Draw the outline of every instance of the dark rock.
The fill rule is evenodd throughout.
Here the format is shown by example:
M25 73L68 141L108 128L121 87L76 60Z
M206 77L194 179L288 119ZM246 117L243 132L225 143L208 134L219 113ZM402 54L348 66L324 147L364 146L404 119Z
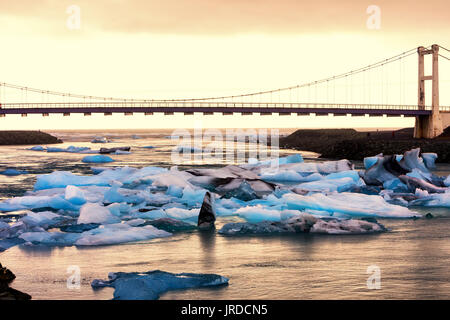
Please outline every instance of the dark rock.
M431 213L427 213L425 216L426 219L431 219L435 217L431 214Z
M206 192L203 201L198 218L198 227L203 229L207 229L214 228L214 224L216 219L216 216L215 211L213 205L213 199L210 192Z
M16 277L10 270L0 264L0 300L30 300L31 296L27 294L17 290L9 287L9 285Z

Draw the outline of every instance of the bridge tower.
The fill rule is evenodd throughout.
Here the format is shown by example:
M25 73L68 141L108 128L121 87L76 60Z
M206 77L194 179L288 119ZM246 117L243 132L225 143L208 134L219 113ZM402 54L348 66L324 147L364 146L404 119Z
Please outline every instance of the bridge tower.
M427 116L420 116L416 117L414 133L414 138L435 138L443 132L443 125L439 109L439 70L438 66L439 46L435 44L428 50L422 46L417 49L418 55L418 107L421 111L425 109L425 80L432 80L432 98L431 115ZM432 53L432 75L425 76L424 71L424 56Z

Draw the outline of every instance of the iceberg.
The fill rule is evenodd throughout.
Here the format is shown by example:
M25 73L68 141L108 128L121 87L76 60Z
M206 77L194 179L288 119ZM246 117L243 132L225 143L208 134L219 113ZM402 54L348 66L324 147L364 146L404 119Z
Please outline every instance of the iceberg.
M297 185L297 188L310 191L323 192L330 192L334 191L341 192L349 191L352 187L356 186L354 179L350 177L344 177L342 178L330 179L326 179L310 182L304 183Z
M110 273L107 280L102 280L96 279L92 281L91 286L95 289L99 289L105 287L110 287L114 288L114 300L155 300L159 298L162 293L172 290L176 290L192 288L211 287L224 285L228 284L228 279L222 276L214 274L205 274L183 273L175 274L157 270L140 273L136 272L128 273L121 272L115 273Z
M36 146L32 147L26 150L37 151L43 151L46 149L42 146Z
M115 216L105 207L101 206L97 203L87 203L81 207L79 216L77 222L79 224L87 224L91 223L106 224L111 224L120 222L120 219Z
M0 170L0 175L11 176L15 176L24 174L28 174L27 173L26 171L19 171L15 169L9 168L8 169L1 171Z
M42 231L40 232L27 232L20 235L19 238L25 241L29 244L39 245L60 246L89 246L108 245L139 241L171 236L171 233L158 229L150 225L141 227L135 227L122 223L119 223L102 226L79 233L53 232Z
M317 193L305 196L292 193L283 195L282 200L286 201L288 209L299 210L316 210L330 213L332 215L337 213L355 217L372 217L395 218L406 218L421 217L419 214L404 207L387 203L382 196L374 195L370 195L344 192L342 193L333 193L327 194Z
M146 240L157 238L168 237L172 235L171 233L158 229L150 225L139 227L135 227L122 223L119 223L102 226L82 233L78 240L74 244L77 246L87 246L108 245L131 242Z
M312 233L335 234L361 234L382 232L386 230L382 225L376 222L372 222L361 220L347 219L349 220L329 219L326 220L317 218L309 214L302 214L295 217L280 222L268 221L263 221L256 223L229 223L223 226L219 231L220 234L229 235L269 234L284 233Z
M75 205L82 205L86 203L86 198L83 191L79 188L75 186L71 185L68 185L65 189L65 194L64 199Z
M82 160L82 162L87 163L107 163L115 161L111 158L111 157L103 155L97 155L93 156L85 156Z

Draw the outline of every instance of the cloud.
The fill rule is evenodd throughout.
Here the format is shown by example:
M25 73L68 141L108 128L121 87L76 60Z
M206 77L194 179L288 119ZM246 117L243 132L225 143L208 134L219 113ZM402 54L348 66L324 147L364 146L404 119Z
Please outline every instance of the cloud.
M55 0L37 1L33 0L9 1L3 0L0 4L0 16L13 17L23 23L33 23L51 32L59 32L64 26L67 18L66 7L74 4L80 6L84 31L99 30L106 32L144 33L209 34L262 33L287 33L361 31L366 31L367 6L372 4L379 5L382 13L382 28L387 31L416 30L422 28L447 27L450 16L450 3L446 0L430 0L426 2L377 0L372 3L355 0L343 0L339 1L325 0L306 1L296 0L95 0Z

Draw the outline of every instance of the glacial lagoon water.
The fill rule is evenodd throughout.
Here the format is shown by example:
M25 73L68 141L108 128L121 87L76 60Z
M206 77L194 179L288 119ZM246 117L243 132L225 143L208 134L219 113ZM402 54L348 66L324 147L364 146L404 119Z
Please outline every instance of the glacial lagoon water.
M193 231L176 234L172 237L108 246L80 247L16 246L0 253L0 262L12 270L17 277L12 286L32 295L34 299L112 299L113 288L94 291L89 284L95 279L106 279L109 272L125 272L146 271L159 269L170 272L217 273L230 279L229 285L213 289L194 289L167 292L160 299L450 299L450 210L446 208L427 208L419 207L413 209L424 214L430 212L436 217L432 219L377 219L389 229L386 233L362 235L323 235L307 234L252 236L225 236L212 232ZM54 147L67 147L71 145L96 149L103 147L132 146L132 154L112 155L116 162L97 165L103 167L130 166L134 167L155 166L168 167L172 165L170 155L175 143L167 138L171 131L148 131L139 133L113 132L56 132L66 143ZM37 174L48 173L57 170L64 170L82 174L90 174L92 165L80 162L85 155L74 153L49 153L26 150L24 146L1 146L0 151L0 168L12 168L29 173L16 176L0 176L0 200L23 195L28 190L32 190ZM379 266L381 273L381 290L372 290L367 288L368 266ZM79 289L67 287L67 279L73 274L67 269L71 266L79 267L81 274L81 285ZM115 142L105 144L90 144L93 136L107 136ZM450 175L450 166L438 165L436 173L440 175ZM225 223L233 221L233 217L220 217L217 222L217 231ZM301 152L307 162L319 161L313 153ZM204 167L209 165L194 162L185 164L180 168ZM282 150L281 155L294 153L288 150ZM229 163L223 162L212 165L217 166ZM155 146L151 150L143 146ZM244 143L237 148L247 147Z

